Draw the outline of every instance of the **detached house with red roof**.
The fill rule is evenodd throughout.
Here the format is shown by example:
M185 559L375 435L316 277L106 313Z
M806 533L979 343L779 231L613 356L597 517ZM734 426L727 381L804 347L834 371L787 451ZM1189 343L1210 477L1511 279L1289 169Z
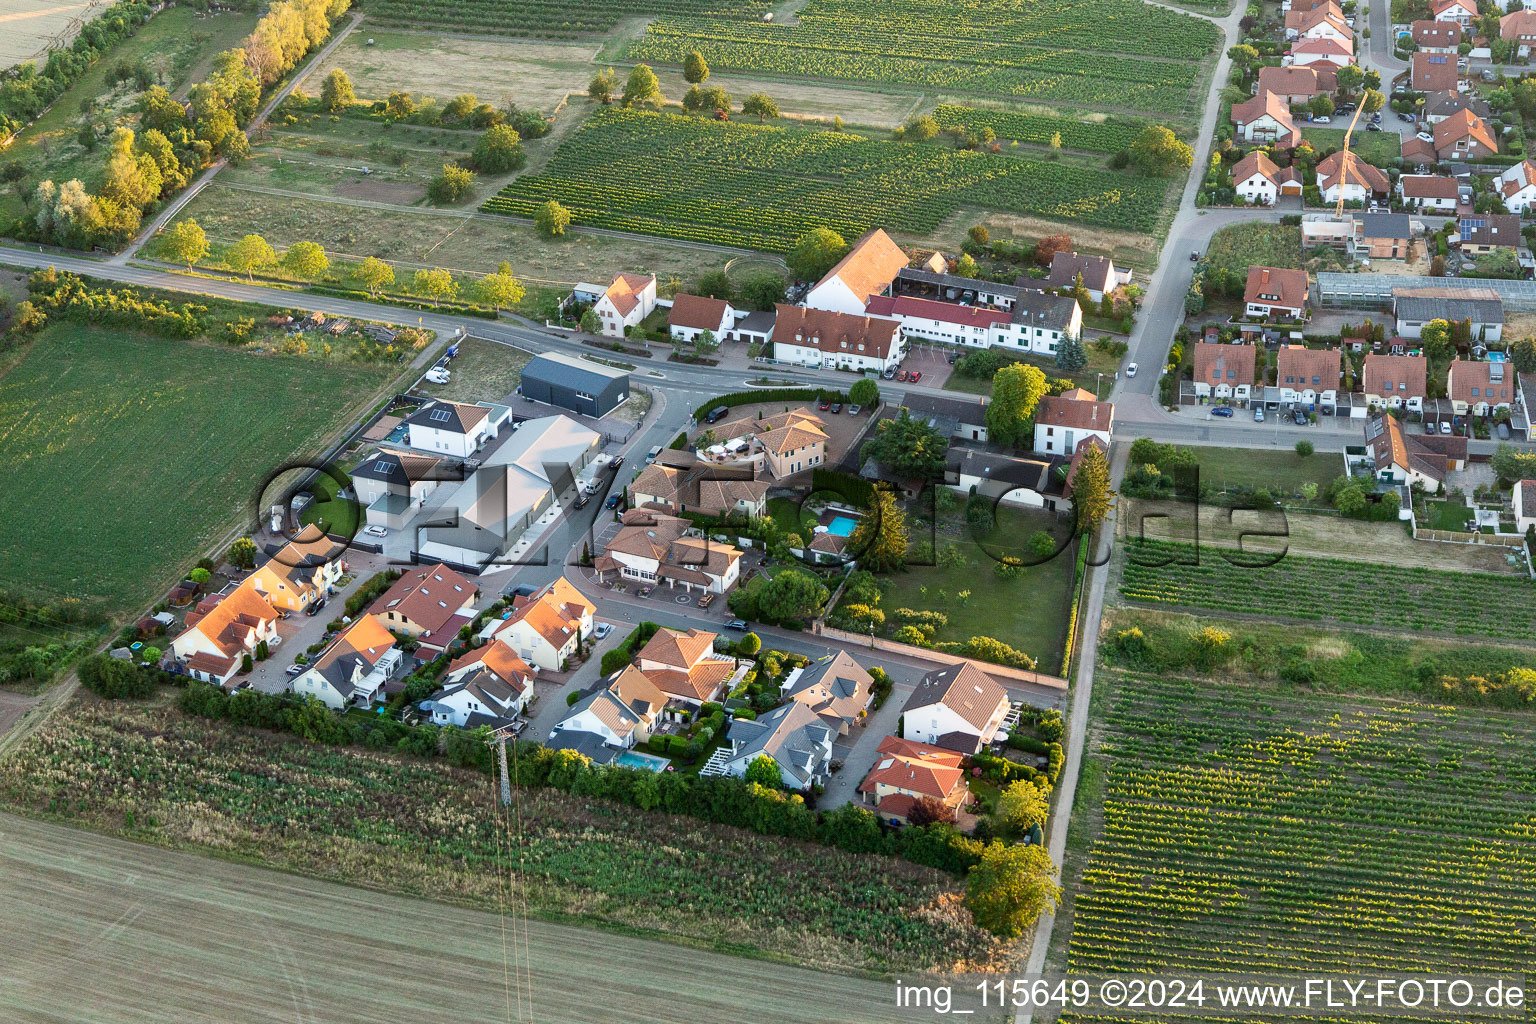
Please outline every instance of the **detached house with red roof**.
M691 343L705 331L711 332L717 341L723 341L727 332L735 325L736 310L724 300L688 294L678 294L674 299L668 318L669 334L672 339Z
M1433 20L1455 22L1466 32L1478 15L1476 0L1436 0L1431 6Z
M628 329L638 324L654 310L657 302L656 279L654 275L619 273L607 287L585 283L576 284L573 294L579 300L590 301L601 322L601 335L622 338Z
M512 615L495 633L496 640L507 645L525 662L540 670L562 671L568 659L576 653L582 640L591 635L596 607L566 577L561 576L531 596L515 598Z
M1307 271L1257 266L1249 268L1244 295L1246 315L1252 317L1282 316L1295 319L1302 317L1306 309L1309 284Z
M607 544L603 553L593 560L600 583L610 572L640 584L664 582L672 589L681 584L689 594L697 586L702 592L725 593L738 579L742 552L733 546L704 537L690 535L691 521L638 507L627 511L622 518L622 528Z
M1240 104L1234 104L1231 110L1231 119L1235 127L1237 138L1246 143L1264 143L1273 142L1285 148L1295 147L1302 139L1292 119L1288 104L1279 96L1273 93L1262 92L1257 96Z
M412 448L458 458L468 458L497 435L500 427L510 420L510 412L501 407L436 400L419 408L403 420L408 429L408 443Z
M1353 45L1331 38L1310 38L1301 40L1292 46L1288 59L1295 65L1304 66L1327 63L1337 68L1355 64Z
M638 653L636 663L639 669L667 698L696 706L719 699L738 669L734 658L714 653L714 643L719 634L693 628L685 631L662 627Z
M1516 57L1523 59L1528 58L1536 45L1536 11L1526 9L1504 15L1500 19L1500 38L1514 45Z
M1523 215L1530 206L1536 202L1536 164L1529 160L1525 160L1508 168L1499 175L1494 187L1503 200L1506 209L1512 214Z
M1447 376L1447 392L1456 413L1462 415L1486 416L1493 411L1511 406L1515 393L1513 364L1508 362L1477 361L1456 359L1452 363Z
M296 694L314 696L332 710L342 710L348 706L367 707L379 698L385 684L400 664L402 655L389 631L372 616L362 615L346 627L303 673L292 680L291 689Z
M1399 178L1397 188L1406 207L1418 210L1455 212L1459 201L1458 181L1451 176L1405 174Z
M1261 150L1253 150L1235 164L1231 172L1235 191L1249 204L1272 206L1280 195L1301 195L1302 182L1294 168L1280 168Z
M457 638L461 627L470 623L474 617L472 606L478 592L477 586L445 564L411 567L370 607L369 612L391 632L413 637L429 653L443 653Z
M1364 202L1371 198L1384 198L1391 193L1391 184L1383 172L1351 152L1346 153L1341 150L1320 161L1316 168L1317 185L1324 201L1332 205L1340 200Z
M1427 395L1427 360L1421 356L1374 354L1364 356L1362 390L1371 406L1396 410L1405 409L1415 412L1422 412L1422 404Z
M873 229L857 241L843 258L806 293L804 303L809 309L862 316L871 297L885 293L900 271L909 265L909 256L882 229Z
M1434 54L1457 54L1459 46L1463 38L1462 28L1459 22L1442 20L1422 19L1413 21L1411 26L1412 36L1419 52Z
M1340 381L1340 352L1336 349L1309 349L1299 345L1282 345L1277 352L1277 383L1283 403L1311 407L1320 402L1325 408L1335 405Z
M508 720L526 706L536 670L521 659L508 643L494 636L488 643L464 653L451 662L443 677L443 686L422 707L430 711L434 724L472 728L479 724L498 725L490 719Z
M585 733L594 736L605 746L619 750L630 749L649 738L667 702L667 698L641 670L630 664L619 672L607 686L595 689L576 702L551 733L551 739L564 746L578 734Z
M1425 93L1457 90L1459 77L1457 58L1454 53L1448 54L1418 52L1413 54L1410 67L1410 88L1415 91Z
M1078 387L1059 395L1042 398L1037 407L1035 419L1034 453L1071 457L1086 439L1095 438L1108 448L1115 406L1110 402L1096 400L1092 393Z
M1498 146L1496 138L1488 124L1464 108L1434 126L1434 148L1440 160L1476 160L1486 156L1498 154Z
M1276 95L1288 106L1304 105L1317 95L1330 95L1337 90L1337 71L1325 62L1312 66L1261 67L1258 72L1256 96L1271 93Z
M857 789L866 803L873 804L883 820L905 822L918 801L931 798L946 807L951 820L969 795L962 763L965 756L958 752L904 738L890 736L882 740L876 751L875 763Z

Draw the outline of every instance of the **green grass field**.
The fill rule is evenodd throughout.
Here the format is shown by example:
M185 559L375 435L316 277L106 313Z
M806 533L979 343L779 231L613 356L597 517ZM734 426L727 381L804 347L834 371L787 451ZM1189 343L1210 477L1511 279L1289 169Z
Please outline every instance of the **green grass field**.
M1387 167L1401 155L1401 137L1393 131L1371 132L1365 128L1365 118L1362 114L1361 124L1357 125L1350 142L1350 150L1369 163L1379 167ZM1336 123L1342 120L1344 127L1337 128L1303 125L1303 133L1319 155L1342 149L1348 119L1348 115L1343 118L1335 118ZM1384 118L1391 115L1391 111L1384 111Z
M1207 263L1213 267L1222 268L1245 277L1249 266L1258 265L1286 268L1295 268L1300 266L1300 227L1264 222L1254 222L1223 227L1214 233L1204 254Z
M103 601L119 612L146 601L184 571L250 507L267 473L283 463L321 450L323 440L370 402L392 372L383 368L244 354L204 344L164 340L117 330L58 323L43 330L24 357L0 379L0 475L8 484L7 513L0 521L0 586Z
M1263 488L1279 493L1295 495L1307 482L1316 483L1321 490L1344 471L1337 454L1317 453L1303 460L1293 450L1271 451L1256 449L1237 449L1206 447L1194 447L1199 463L1202 483L1209 483L1223 490L1242 487Z

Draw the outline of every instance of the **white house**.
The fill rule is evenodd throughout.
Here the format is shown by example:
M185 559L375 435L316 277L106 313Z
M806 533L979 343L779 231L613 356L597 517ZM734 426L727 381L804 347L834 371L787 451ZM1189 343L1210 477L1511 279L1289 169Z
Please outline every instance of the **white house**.
M1340 352L1336 349L1309 349L1301 345L1282 345L1277 352L1277 382L1283 403L1310 407L1319 403L1325 406L1335 405L1340 379Z
M1512 499L1516 523L1516 532L1523 534L1536 523L1536 480L1524 479L1516 483L1513 490Z
M883 230L873 229L858 240L844 257L806 293L804 304L811 309L862 316L870 298L884 293L901 269L907 267L910 261L909 257Z
M424 703L424 709L429 709L432 723L440 726L451 725L463 728L474 728L482 724L497 726L510 721L525 709L532 687L523 682L505 679L486 668L472 672L446 685Z
M254 653L260 644L277 636L276 623L280 614L254 586L253 577L249 577L209 609L210 598L199 604L197 609L186 616L187 629L173 640L169 654L178 668L194 678L220 684L227 683L240 669L244 655Z
M1250 398L1255 377L1257 358L1257 346L1196 342L1193 355L1193 385L1196 396L1246 401Z
M1525 160L1508 168L1500 174L1493 187L1500 194L1507 210L1512 214L1523 215L1536 199L1536 164L1529 160Z
M1446 389L1454 410L1459 415L1485 416L1501 408L1510 408L1516 392L1514 379L1513 364L1505 361L1487 361L1454 359L1447 373Z
M1439 0L1431 6L1433 20L1440 21L1455 21L1465 30L1470 27L1472 23L1478 16L1476 0Z
M566 662L577 650L581 641L591 635L595 606L563 575L531 597L515 598L516 605L511 616L495 633L496 641L507 644L523 661L541 670L561 671Z
M692 524L677 517L644 509L633 509L623 514L623 528L607 544L605 551L593 561L601 582L612 572L625 579L642 583L665 582L671 589L681 585L688 594L696 587L703 592L722 594L736 584L742 552L731 545L700 536L688 536Z
M1253 143L1275 142L1286 148L1295 147L1302 139L1292 119L1288 106L1278 94L1263 92L1249 100L1233 105L1230 112L1237 136L1242 142Z
M1300 319L1306 308L1309 283L1307 271L1255 266L1249 268L1245 289L1245 311L1248 316L1257 317L1284 316Z
M341 632L304 672L292 680L291 689L296 694L313 696L335 711L349 706L366 707L373 703L400 662L402 655L390 633L372 615L362 615Z
M707 330L716 340L722 342L735 323L737 312L728 302L719 299L688 294L677 294L674 299L668 318L669 334L672 339L691 343Z
M409 447L436 454L468 459L488 441L496 437L501 427L510 421L510 410L500 406L439 401L422 406L405 418Z
M1428 211L1454 213L1458 205L1458 182L1454 177L1435 175L1405 175L1398 179L1397 190L1407 208Z
M791 701L762 715L755 720L734 719L729 727L730 755L724 766L726 773L743 779L750 765L760 757L768 757L778 767L784 788L791 791L805 790L817 784L824 784L829 777L835 731L804 703Z
M890 318L844 313L778 303L771 337L776 360L818 368L880 371L897 366L905 353L905 341L899 320Z
M1355 63L1352 45L1328 38L1313 38L1298 41L1292 48L1287 60L1293 64L1303 66L1327 63L1335 67L1344 67Z
M350 474L357 500L366 507L367 524L395 529L403 528L408 516L421 507L442 482L460 479L458 472L444 464L444 458L382 449L368 455Z
M639 668L631 665L619 672L607 686L593 691L576 702L551 733L552 737L565 733L585 733L597 736L605 745L621 749L629 749L648 739L668 699Z
M654 311L657 301L656 279L654 275L619 273L606 288L584 283L576 285L574 292L577 298L592 298L594 310L600 319L601 335L622 338L628 329L638 324Z
M973 662L966 661L927 673L919 682L903 708L901 718L903 738L969 754L975 753L994 738L1010 709L1007 691Z
M1034 453L1070 457L1085 439L1095 436L1108 450L1115 406L1110 402L1096 400L1092 394L1083 389L1073 389L1060 395L1043 397L1037 406L1034 434Z

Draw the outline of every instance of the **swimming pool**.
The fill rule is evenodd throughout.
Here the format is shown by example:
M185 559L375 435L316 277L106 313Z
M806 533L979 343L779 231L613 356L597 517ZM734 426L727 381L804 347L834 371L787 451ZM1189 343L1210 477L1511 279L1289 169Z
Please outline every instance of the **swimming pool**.
M851 517L838 515L827 525L828 532L838 536L849 537L857 526L857 520Z
M626 750L617 756L613 763L618 766L633 769L641 769L659 773L665 771L669 767L670 763L667 759L630 750Z

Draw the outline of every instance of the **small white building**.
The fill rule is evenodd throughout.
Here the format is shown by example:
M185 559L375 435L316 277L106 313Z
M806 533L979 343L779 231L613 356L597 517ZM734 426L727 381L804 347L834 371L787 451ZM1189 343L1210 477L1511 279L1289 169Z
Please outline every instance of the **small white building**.
M1500 174L1493 187L1501 197L1507 210L1513 214L1524 215L1536 199L1536 164L1529 160L1525 160L1508 168Z
M901 269L907 267L911 259L883 230L875 229L863 235L834 267L806 293L804 304L811 309L854 315L862 315L870 298L884 293Z
M505 643L526 663L544 671L561 671L569 658L575 654L582 640L591 635L596 607L563 575L532 596L518 599L511 616L495 634L497 642Z
M995 737L1010 709L1007 691L973 662L966 661L927 673L919 682L903 708L901 720L903 738L973 755Z
M1425 211L1454 213L1458 205L1458 182L1454 177L1437 175L1402 175L1399 179L1396 189L1407 207Z
M601 335L622 338L628 329L638 324L653 312L657 302L656 279L654 275L619 273L607 287L584 283L576 284L573 294L578 300L591 301L601 323Z
M693 342L706 331L710 332L717 341L722 341L734 325L738 314L728 302L718 299L688 294L678 294L674 299L668 316L669 334L672 339L689 343Z
M501 428L510 422L510 410L505 407L486 404L469 404L447 401L436 401L422 406L405 418L409 446L426 452L467 459L498 434Z
M1034 432L1034 453L1071 457L1086 438L1097 438L1108 449L1113 421L1114 407L1111 402L1096 400L1092 394L1083 389L1074 389L1057 396L1048 396L1040 400L1036 412Z

